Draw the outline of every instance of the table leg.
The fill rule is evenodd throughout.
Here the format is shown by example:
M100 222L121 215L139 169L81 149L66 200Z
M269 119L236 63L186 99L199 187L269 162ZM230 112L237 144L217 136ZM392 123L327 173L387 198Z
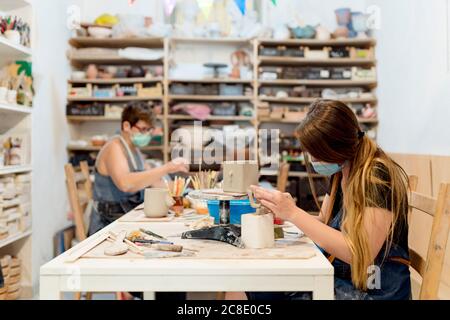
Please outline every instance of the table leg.
M59 285L59 277L57 276L45 276L41 275L40 278L40 292L39 299L42 300L60 300L61 298L61 293Z
M143 300L155 300L155 292L144 292L143 295Z
M334 277L332 276L316 276L315 279L315 284L313 294L313 300L334 300Z

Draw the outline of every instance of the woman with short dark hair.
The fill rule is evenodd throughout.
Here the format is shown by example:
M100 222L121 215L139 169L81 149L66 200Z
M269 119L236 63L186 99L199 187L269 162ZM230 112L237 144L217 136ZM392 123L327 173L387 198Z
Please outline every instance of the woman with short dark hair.
M88 234L92 235L139 204L143 202L143 190L147 187L160 183L162 177L170 173L181 172L188 172L188 167L184 159L176 159L160 167L152 169L145 163L139 148L144 147L150 143L153 126L153 114L146 103L135 103L129 105L123 110L121 122L121 133L105 144L99 153L95 164L94 203L90 221Z

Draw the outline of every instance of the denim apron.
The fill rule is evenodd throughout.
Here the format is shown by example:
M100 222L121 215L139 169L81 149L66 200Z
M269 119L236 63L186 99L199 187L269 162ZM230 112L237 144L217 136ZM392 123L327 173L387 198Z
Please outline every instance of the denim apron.
M351 280L351 266L348 264L338 259L334 259L321 248L319 247L323 254L329 258L334 268L334 288L336 300L406 300L411 298L411 290L409 264L409 255L407 251L399 245L392 243L391 247L385 258L385 246L381 249L374 266L370 271L371 279L369 283L375 289L370 289L365 292L359 290L355 288ZM246 292L247 296L249 300L311 300L313 295L309 292ZM340 231L342 221L343 209L340 209L329 225L333 228Z
M143 202L143 190L136 193L130 193L124 192L117 188L110 176L104 176L98 172L96 163L94 173L95 177L93 195L94 203L91 214L88 236L92 235L120 217L125 213L131 210L138 205ZM137 149L136 152L132 152L122 136L117 136L125 151L129 167L131 172L139 172L144 171L144 161L142 156ZM106 210L103 208L114 208ZM97 158L99 160L100 153Z
M330 259L334 268L335 299L340 300L406 300L411 298L411 293L410 274L408 262L409 262L409 255L406 250L397 244L393 243L385 257L385 247L384 245L374 262L374 265L368 273L370 277L369 283L372 289L369 289L365 292L359 290L354 287L351 278L351 266L348 264L338 259ZM340 231L341 227L343 212L341 208L338 213L331 221L330 226L335 229ZM322 252L328 256L320 247Z

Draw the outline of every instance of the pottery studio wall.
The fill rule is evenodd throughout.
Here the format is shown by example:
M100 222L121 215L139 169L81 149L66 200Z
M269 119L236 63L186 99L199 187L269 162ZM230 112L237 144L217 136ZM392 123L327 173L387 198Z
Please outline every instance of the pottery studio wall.
M402 153L419 154L450 155L450 127L448 119L450 119L450 38L450 5L448 0L423 1L419 0L398 0L394 1L380 0L367 0L367 5L373 4L379 6L381 14L381 28L375 33L378 40L377 50L379 86L377 92L379 99L379 117L380 123L378 141L387 151Z
M66 101L66 80L69 76L69 68L65 54L69 32L66 26L66 1L44 0L32 0L34 12L33 49L33 74L36 93L33 104L32 123L32 160L34 169L32 183L32 208L33 214L32 257L33 272L32 277L34 290L38 290L39 266L53 258L53 235L59 230L71 224L65 216L68 205L65 185L64 170L64 165L67 161L66 145L69 138L64 106Z

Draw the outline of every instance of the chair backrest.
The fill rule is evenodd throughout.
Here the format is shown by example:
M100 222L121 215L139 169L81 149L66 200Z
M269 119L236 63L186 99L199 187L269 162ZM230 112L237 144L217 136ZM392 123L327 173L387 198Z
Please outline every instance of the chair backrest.
M89 176L89 168L86 162L80 162L80 171L75 171L74 167L70 163L65 165L66 182L70 204L73 215L75 226L75 231L76 237L80 242L86 238L86 227L84 221L84 211L87 205L92 198L92 183Z
M438 295L439 287L450 227L450 183L441 183L438 196L439 197L435 198L422 194L416 192L417 184L417 177L412 176L410 179L410 188L411 190L409 200L410 214L414 208L416 213L427 214L433 218L432 228L426 260L425 260L416 252L410 248L410 253L411 267L419 273L422 277L422 282L419 296L419 300L437 299Z
M277 190L283 192L285 192L287 185L289 173L290 166L289 163L285 162L282 162L280 165L278 173L277 182Z

